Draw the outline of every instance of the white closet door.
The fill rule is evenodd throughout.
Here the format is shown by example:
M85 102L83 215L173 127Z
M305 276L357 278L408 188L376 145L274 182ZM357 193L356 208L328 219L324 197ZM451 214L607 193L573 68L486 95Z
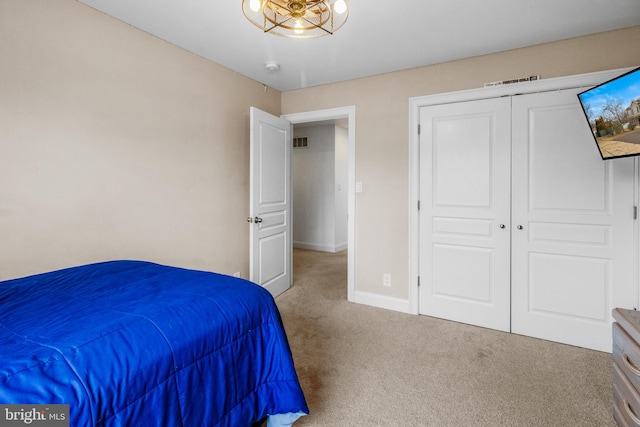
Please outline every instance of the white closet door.
M602 161L595 147L576 98L577 90L564 90L512 97L513 118L512 276L512 332L603 351L611 351L611 309L617 306L628 307L633 303L633 229L633 159Z
M423 314L505 331L510 327L509 253L510 243L510 98L498 98L486 100L422 107L420 111L421 136L420 141L420 201L420 269L419 312Z

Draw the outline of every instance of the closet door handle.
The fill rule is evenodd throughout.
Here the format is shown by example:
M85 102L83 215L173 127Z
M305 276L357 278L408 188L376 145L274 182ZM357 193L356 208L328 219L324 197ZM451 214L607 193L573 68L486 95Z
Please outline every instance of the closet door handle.
M522 230L524 227L522 225L518 225L517 228L518 230Z
M501 224L500 223L499 228L504 229L506 227L505 224Z

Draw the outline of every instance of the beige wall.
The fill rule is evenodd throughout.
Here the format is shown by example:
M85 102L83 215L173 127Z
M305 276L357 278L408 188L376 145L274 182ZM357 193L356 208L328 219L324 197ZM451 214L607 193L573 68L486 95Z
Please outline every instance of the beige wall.
M630 47L640 45L640 25L633 28L468 59L301 90L284 92L282 96L282 114L356 105L356 179L363 183L363 192L356 197L356 290L402 299L409 299L408 259L409 147L409 98L481 87L486 82L536 75L548 78L640 65L640 56ZM381 285L384 272L392 275L392 286L388 288Z
M270 89L264 93L263 85L189 53L72 0L0 0L0 280L105 259L143 259L176 265L248 275L248 229L245 219L248 213L249 133L248 115L251 104L276 115L280 113L280 93Z
M640 46L640 27L308 89L280 93L205 60L71 0L0 0L0 280L87 262L121 258L140 259L248 276L248 228L244 219L248 212L248 109L252 104L275 115L356 105L356 172L365 189L357 198L356 235L356 290L403 299L408 299L408 122L408 98L480 87L485 82L538 74L546 78L640 65L640 57L626 46ZM382 287L382 273L392 274L392 287Z

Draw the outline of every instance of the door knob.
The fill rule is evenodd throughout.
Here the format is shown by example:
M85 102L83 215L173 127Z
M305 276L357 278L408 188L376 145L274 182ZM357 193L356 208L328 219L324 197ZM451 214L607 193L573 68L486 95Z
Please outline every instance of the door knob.
M522 230L524 227L522 225L518 225L517 228L518 230Z
M499 228L504 229L506 227L505 224L501 224L500 223Z
M247 219L246 219L248 223L252 223L253 222L253 218L251 217L247 217Z
M263 219L259 217L256 216L254 220L255 223L262 223L263 221Z

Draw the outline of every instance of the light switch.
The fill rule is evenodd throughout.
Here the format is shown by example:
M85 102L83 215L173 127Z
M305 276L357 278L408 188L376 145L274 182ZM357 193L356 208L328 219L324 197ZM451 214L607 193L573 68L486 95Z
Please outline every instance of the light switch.
M357 181L356 184L355 189L356 193L362 193L363 191L363 187L362 182Z

